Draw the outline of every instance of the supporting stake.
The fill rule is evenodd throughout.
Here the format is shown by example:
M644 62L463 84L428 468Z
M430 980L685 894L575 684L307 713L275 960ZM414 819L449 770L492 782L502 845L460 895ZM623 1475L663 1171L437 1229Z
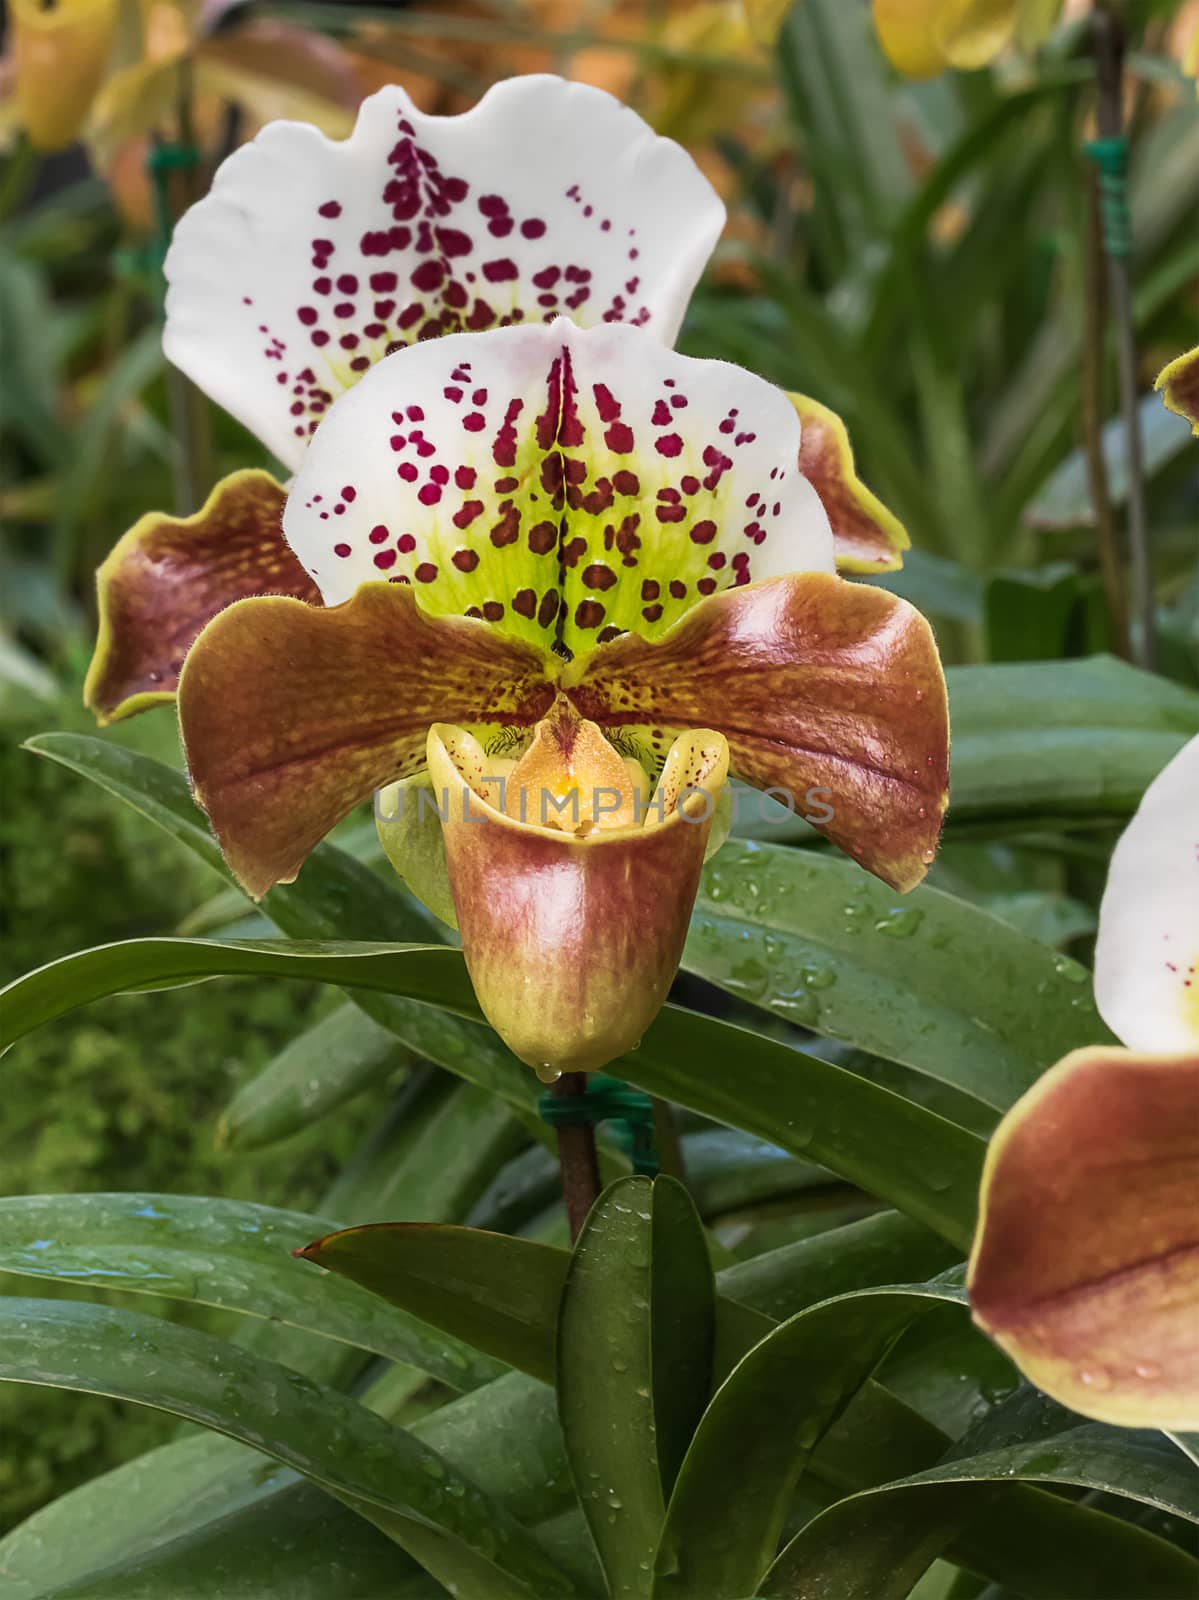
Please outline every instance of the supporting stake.
M1085 247L1085 318L1082 347L1081 394L1082 429L1091 504L1094 511L1097 551L1115 652L1127 661L1131 659L1122 555L1116 516L1111 499L1103 445L1104 395L1104 335L1107 307L1103 237L1098 178L1094 172L1088 172Z
M583 1223L601 1188L594 1124L584 1121L555 1121L563 1195L572 1241L577 1239ZM578 1099L586 1094L587 1078L584 1073L562 1073L549 1091L554 1097L565 1100Z
M1129 259L1131 244L1125 184L1126 143L1123 130L1123 71L1125 42L1123 27L1110 9L1101 3L1094 11L1092 23L1097 90L1097 121L1099 136L1087 149L1099 168L1110 300L1116 335L1120 408L1123 424L1128 479L1127 522L1131 582L1130 633L1134 658L1140 666L1153 670L1156 655L1154 601L1145 509L1142 449L1138 404L1136 344L1132 313Z

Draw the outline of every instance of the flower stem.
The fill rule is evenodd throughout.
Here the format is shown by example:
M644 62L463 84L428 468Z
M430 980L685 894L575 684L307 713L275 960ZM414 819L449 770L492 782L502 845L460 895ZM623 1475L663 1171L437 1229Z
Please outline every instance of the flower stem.
M590 1122L558 1124L556 1131L563 1195L572 1241L577 1239L583 1223L601 1188L594 1127ZM586 1075L582 1073L563 1073L550 1090L553 1095L565 1099L579 1098L586 1093Z

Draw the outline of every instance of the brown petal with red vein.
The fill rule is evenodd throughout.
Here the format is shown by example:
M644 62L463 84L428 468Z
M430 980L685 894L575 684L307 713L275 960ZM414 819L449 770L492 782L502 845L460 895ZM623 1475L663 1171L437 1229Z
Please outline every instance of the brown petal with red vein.
M1199 1055L1156 1056L1105 1047L1077 1050L1058 1063L1003 1119L990 1145L983 1177L981 1212L968 1277L974 1320L1004 1349L1033 1383L1067 1406L1087 1416L1119 1425L1194 1430L1199 1424Z
M916 609L881 589L810 572L773 579L713 596L692 609L660 640L650 643L626 634L564 673L563 684L581 713L611 733L624 730L642 747L649 765L682 729L708 725L726 734L732 774L761 789L781 787L839 847L893 887L904 891L920 881L933 857L948 796L948 712L944 677L931 628Z
M593 831L585 836L516 820L478 798L484 777L459 728L439 724L428 734L429 777L442 810L447 867L466 962L481 1008L510 1049L549 1082L563 1071L596 1071L637 1044L665 1001L682 952L719 791L728 769L724 740L708 731L682 742L672 792L663 799L663 821L652 804L643 825ZM677 805L679 784L687 785L687 798Z
M788 395L801 419L800 469L819 495L832 527L837 571L844 573L875 574L900 569L903 564L903 552L911 546L905 527L858 478L848 434L841 417L810 397L793 392Z
M217 485L200 511L184 520L158 512L145 515L119 541L97 572L99 634L84 688L84 701L104 725L173 699L184 657L202 628L217 613L235 601L254 595L282 594L320 605L319 592L284 540L280 520L286 492L268 472L249 470L236 472Z
M286 598L264 597L237 602L208 624L187 657L178 690L181 730L197 799L208 813L233 873L256 898L277 882L293 880L307 854L336 823L377 788L424 766L427 728L447 715L485 736L499 726L532 726L554 700L553 661L533 647L498 634L486 624L463 618L427 618L406 585L366 584L346 604L326 610Z

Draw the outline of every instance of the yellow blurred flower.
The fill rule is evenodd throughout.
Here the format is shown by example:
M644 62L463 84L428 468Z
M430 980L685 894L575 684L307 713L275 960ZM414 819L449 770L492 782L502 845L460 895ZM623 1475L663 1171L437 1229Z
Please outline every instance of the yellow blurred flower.
M69 144L80 130L106 72L115 41L118 17L118 0L11 0L10 8L14 87L17 117L36 150L53 150Z
M988 64L1013 42L1025 51L1035 48L1049 33L1062 10L1062 0L874 0L873 13L876 31L885 53L900 72L911 78L929 78L949 68L972 70Z

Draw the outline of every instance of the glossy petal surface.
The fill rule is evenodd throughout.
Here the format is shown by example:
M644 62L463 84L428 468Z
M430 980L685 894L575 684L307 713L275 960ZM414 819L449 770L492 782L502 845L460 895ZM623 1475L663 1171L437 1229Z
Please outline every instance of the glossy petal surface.
M719 788L728 769L725 740L707 730L684 740L664 803L664 821L580 835L507 817L480 797L484 774L476 768L476 754L459 729L439 724L429 731L429 779L444 798L446 859L464 954L477 997L487 1017L513 1052L546 1077L561 1071L595 1071L636 1044L664 1003L681 955ZM700 814L690 817L679 800L682 785L691 784Z
M1162 392L1163 403L1172 411L1190 421L1193 433L1199 436L1199 345L1170 362L1159 374L1155 382L1155 388Z
M553 666L530 646L504 639L470 619L430 619L420 612L409 589L380 584L366 586L348 603L331 611L281 597L240 601L209 623L187 657L179 688L180 723L196 796L208 813L231 868L252 896L260 896L275 882L293 880L309 850L347 813L375 790L424 766L427 729L437 716L449 713L480 734L493 735L499 727L532 727L555 697L544 675Z
M788 395L802 421L799 468L818 494L832 528L837 572L872 574L900 569L911 541L903 525L858 478L849 437L842 419L817 401L795 392Z
M210 194L179 223L168 261L166 354L220 404L244 422L285 464L294 467L333 398L391 349L447 332L569 316L581 323L633 321L667 345L673 340L690 294L724 223L723 205L687 154L601 90L543 75L499 82L469 113L447 118L423 115L396 85L365 100L352 137L339 145L305 124L275 123L221 166Z
M200 512L182 519L155 512L142 517L117 543L97 573L99 628L96 649L84 688L85 702L103 723L115 721L173 697L185 655L204 625L229 604L253 595L282 594L319 605L319 592L285 541L281 523L285 491L268 473L243 470L219 483Z
M779 578L712 598L686 616L666 637L652 644L629 635L567 670L562 681L581 712L651 768L661 761L672 738L688 727L710 726L726 734L731 773L762 789L777 788L863 866L900 890L918 883L932 861L947 797L948 719L943 673L929 625L910 605L878 589L815 573Z
M1115 1424L1194 1430L1199 1423L1199 1138L1199 1054L1155 1058L1109 1047L1076 1051L1057 1065L1006 1115L989 1148L983 1181L981 1216L970 1266L970 1293L975 1320L1002 1346L1032 1382L1077 1412Z
M287 538L330 605L347 598L360 582L383 575L413 584L423 608L435 614L473 615L545 646L559 640L575 656L625 629L656 637L705 596L754 579L797 570L833 570L832 536L820 500L797 468L801 426L785 394L738 367L677 356L642 331L618 325L584 331L562 318L551 326L451 336L395 354L339 401L306 454L283 520Z
M1095 998L1101 1014L1114 1033L1131 1049L1167 1052L1199 1047L1199 736L1188 743L1149 786L1138 809L1114 850L1100 913L1095 955Z

